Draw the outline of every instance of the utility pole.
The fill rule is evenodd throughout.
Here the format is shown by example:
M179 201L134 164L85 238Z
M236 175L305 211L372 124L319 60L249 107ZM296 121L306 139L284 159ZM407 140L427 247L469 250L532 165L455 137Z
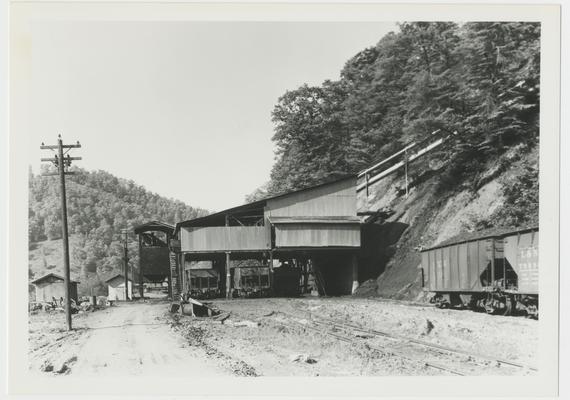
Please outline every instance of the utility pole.
M232 298L231 283L231 268L230 251L226 251L226 259L225 263L226 271L226 296L227 300ZM229 215L225 215L225 223L226 229L229 229Z
M125 286L125 300L127 301L129 300L128 279L128 229L122 229L122 233L124 234L124 264Z
M66 198L65 175L75 174L70 171L66 171L66 167L69 168L73 160L81 160L81 157L76 157L64 156L73 148L81 148L79 141L74 145L63 145L61 135L58 135L58 145L41 145L39 149L57 151L57 154L52 158L42 158L41 162L52 162L58 169L58 173L48 173L44 176L50 176L59 175L60 179L61 208L62 218L62 234L63 248L64 270L65 306L67 329L72 330L71 308L70 287L70 271L69 250L68 231ZM63 149L67 149L65 153Z

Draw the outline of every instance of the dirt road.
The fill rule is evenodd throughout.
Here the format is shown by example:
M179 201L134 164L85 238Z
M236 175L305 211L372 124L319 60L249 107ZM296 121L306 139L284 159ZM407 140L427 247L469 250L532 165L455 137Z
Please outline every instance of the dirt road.
M51 337L44 337L51 331L38 321L37 330L31 329L31 337L30 366L32 370L50 372L61 375L111 375L194 376L217 376L231 374L228 370L206 356L203 349L189 347L183 338L173 332L170 327L170 322L164 318L167 308L167 303L125 303L92 313L73 316L75 331L69 334L56 328ZM43 321L54 324L58 321ZM46 343L41 342L43 335Z

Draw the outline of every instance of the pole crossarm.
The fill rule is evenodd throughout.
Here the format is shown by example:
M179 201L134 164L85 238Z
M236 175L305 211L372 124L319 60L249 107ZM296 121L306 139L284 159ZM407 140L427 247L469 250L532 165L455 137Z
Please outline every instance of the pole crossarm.
M60 174L59 172L55 172L53 173L46 173L40 175L42 176L59 176ZM64 175L77 175L77 172L73 171L66 171L65 170Z
M44 162L59 162L59 158L57 156L53 158L41 158L41 161ZM67 156L69 157L63 157L63 160L66 161L71 160L69 161L82 160L82 157L71 157Z
M40 149L48 149L55 150L59 149L59 146L57 145L42 145L41 144ZM81 148L81 145L79 144L76 144L72 145L61 145L62 149Z

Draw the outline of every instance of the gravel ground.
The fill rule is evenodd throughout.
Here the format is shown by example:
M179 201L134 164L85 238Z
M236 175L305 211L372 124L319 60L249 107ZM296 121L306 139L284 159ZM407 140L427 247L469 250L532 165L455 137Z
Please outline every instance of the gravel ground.
M447 375L457 373L468 375L521 375L535 373L532 369L513 367L502 360L534 367L537 359L538 322L520 317L490 316L469 311L443 310L428 306L396 301L346 298L325 298L221 300L212 301L210 305L221 310L225 321L168 313L168 303L155 301L147 303L122 303L104 310L74 316L74 332L65 332L63 313L49 314L42 312L30 316L30 370L55 376L116 374L135 375L157 375L197 374L203 376L371 376L394 375ZM417 341L464 351L458 354L418 345ZM370 329L397 336L397 338L371 334ZM336 321L334 325L317 322L324 319Z
M211 305L231 314L224 324L207 319L181 317L177 329L184 333L199 328L205 343L232 358L242 360L261 375L278 376L326 376L429 375L454 373L433 367L441 366L468 375L512 375L533 373L531 369L513 367L496 360L510 361L533 367L537 360L538 321L514 317L492 316L469 311L443 310L429 306L403 302L371 299L329 298L273 299L223 300L212 301ZM345 327L316 325L311 318L326 318L399 336L398 340L364 334ZM457 354L439 351L402 340L401 337L460 350L469 354ZM310 359L317 362L290 361L297 358ZM342 341L342 337L351 337L349 342ZM327 332L341 337L330 336Z

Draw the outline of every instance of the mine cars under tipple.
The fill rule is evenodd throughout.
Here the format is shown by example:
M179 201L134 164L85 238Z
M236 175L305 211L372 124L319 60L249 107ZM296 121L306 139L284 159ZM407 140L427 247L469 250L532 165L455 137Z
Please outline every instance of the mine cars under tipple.
M531 317L538 317L538 227L512 231L498 231L478 236L474 235L464 236L459 240L450 240L431 248L422 250L422 273L424 290L434 293L433 300L438 307L466 307L494 314L525 314Z
M170 243L178 266L188 263L208 261L220 276L218 289L228 297L259 297L267 295L292 296L314 291L328 295L339 295L350 294L358 287L358 270L357 257L360 247L360 219L357 214L356 177L352 175L344 178L299 190L270 197L201 217L177 223ZM179 288L184 294L194 291L196 283L183 274L178 274L183 278ZM315 287L311 289L310 275L317 277L313 280Z

